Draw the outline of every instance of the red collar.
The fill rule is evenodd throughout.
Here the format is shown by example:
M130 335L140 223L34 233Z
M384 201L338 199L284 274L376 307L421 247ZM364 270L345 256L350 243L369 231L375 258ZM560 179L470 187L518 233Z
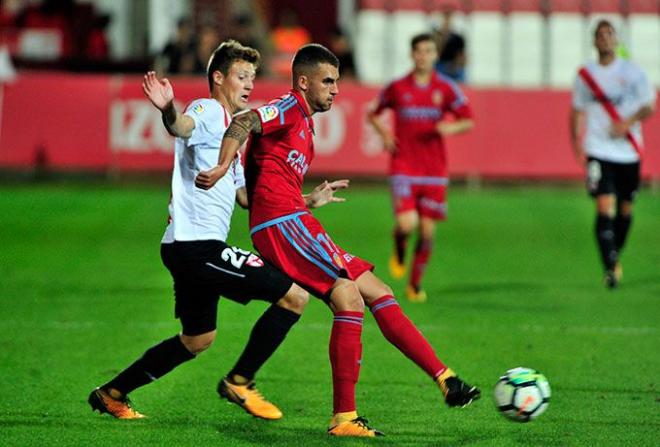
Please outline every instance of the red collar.
M305 117L310 128L314 133L314 121L309 113L307 104L303 96L295 89L291 89L289 92L297 101L301 111Z

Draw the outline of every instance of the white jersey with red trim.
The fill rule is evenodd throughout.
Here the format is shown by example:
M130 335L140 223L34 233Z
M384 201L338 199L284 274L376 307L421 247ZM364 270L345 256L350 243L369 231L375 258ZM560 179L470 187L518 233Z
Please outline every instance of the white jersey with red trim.
M633 115L642 107L655 102L656 92L645 74L638 65L630 61L616 58L612 63L603 66L597 62L588 63L585 67L624 120ZM619 163L632 163L640 160L632 145L625 137L615 138L611 137L612 120L601 103L597 101L593 93L584 80L577 76L573 90L573 108L586 113L586 131L584 144L587 155L603 160ZM638 121L630 129L631 133L639 144L643 146L641 126Z
M190 138L175 138L175 159L172 180L172 196L169 206L170 220L162 240L163 244L177 241L212 240L225 241L230 227L237 189L245 185L244 173L239 156L235 159L226 175L208 190L197 188L194 183L197 175L200 171L209 169L217 165L220 145L225 132L231 121L231 115L216 100L207 98L194 100L187 108L184 114L193 119L195 126Z

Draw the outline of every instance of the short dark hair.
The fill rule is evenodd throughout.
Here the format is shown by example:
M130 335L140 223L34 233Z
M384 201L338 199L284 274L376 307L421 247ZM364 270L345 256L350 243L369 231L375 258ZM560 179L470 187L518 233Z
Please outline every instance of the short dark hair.
M260 58L260 54L256 49L242 45L238 41L230 39L220 44L214 51L209 59L207 67L207 72L209 87L212 91L213 83L213 72L220 71L223 75L227 75L232 64L237 61L245 61L255 65L255 69L259 66Z
M436 42L433 36L429 33L422 33L414 36L411 40L411 50L413 50L414 51L418 43L429 41L434 43L435 44Z
M318 64L327 63L339 69L339 60L332 51L319 44L312 43L300 47L294 56L292 63L292 70L294 81L297 79L300 74L308 73L310 69L315 69Z
M596 38L598 33L601 29L602 28L607 27L611 28L616 34L616 30L613 24L609 20L605 19L600 19L597 23L594 30L594 38Z

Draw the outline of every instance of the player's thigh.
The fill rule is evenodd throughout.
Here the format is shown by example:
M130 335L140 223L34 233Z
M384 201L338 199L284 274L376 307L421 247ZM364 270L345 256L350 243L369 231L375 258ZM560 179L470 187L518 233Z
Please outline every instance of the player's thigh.
M397 229L405 233L412 233L417 227L419 223L419 217L418 213L416 209L412 209L400 212L395 215L395 218Z
M367 271L358 277L356 281L359 291L365 303L369 305L378 299L388 295L393 295L393 290L371 271Z
M617 199L620 203L626 202L632 204L638 191L640 183L640 163L632 163L630 164L619 164L614 166L614 180Z
M215 293L204 288L204 286L189 278L174 277L174 283L175 305L175 317L180 320L182 327L182 334L192 337L215 331L216 327L217 311L217 307L219 296Z
M203 282L216 293L244 305L253 300L261 300L274 303L283 298L292 287L293 281L283 273L254 253L237 247L224 245L215 257L206 261L203 272Z
M204 261L207 252L212 251L218 246L216 242L206 242L161 244L161 256L164 263L172 275L175 303L175 317L181 321L183 335L194 336L214 331L216 327L216 322L218 295L201 276Z
M615 173L613 169L613 164L609 162L590 157L588 160L586 168L586 185L588 193L595 199L599 196L614 195L616 194L615 178Z
M419 187L419 192L416 198L416 208L420 216L420 219L435 220L445 220L447 215L446 190L447 189L446 185L423 185Z
M390 177L390 192L394 214L397 215L411 211L416 211L414 191L414 186L406 176L395 175Z
M373 265L364 260L347 252L335 243L319 222L310 213L283 221L275 225L262 229L252 235L254 245L266 260L270 261L303 288L318 297L327 301L329 293L339 278L355 279L365 271L373 269Z

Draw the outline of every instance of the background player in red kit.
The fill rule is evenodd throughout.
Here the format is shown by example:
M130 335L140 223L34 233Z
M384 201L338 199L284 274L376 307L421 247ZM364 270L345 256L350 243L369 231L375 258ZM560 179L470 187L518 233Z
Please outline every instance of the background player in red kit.
M395 250L390 260L390 273L397 280L406 275L405 256L409 236L418 228L419 233L406 294L410 301L424 302L427 294L420 287L422 277L431 253L435 232L436 222L446 218L446 188L448 183L447 160L443 137L469 131L474 125L472 114L466 98L454 82L433 69L438 55L435 41L430 34L421 34L414 37L411 42L414 70L406 76L389 84L381 94L378 104L368 115L369 121L381 136L386 150L391 153L390 174L391 191L396 222L393 233ZM378 115L386 109L392 109L395 116L395 127L394 134L378 119ZM454 121L443 120L446 114L454 115Z
M338 60L334 54L321 45L311 44L300 48L293 59L293 89L287 94L266 105L235 117L223 138L218 166L198 174L196 182L199 187L209 188L225 174L240 146L249 138L246 155L246 183L249 199L251 233L254 245L263 257L276 266L313 294L326 300L334 314L329 350L333 377L333 416L328 431L330 435L370 437L382 434L367 425L367 421L356 414L355 387L358 379L362 347L361 336L365 302L369 306L384 336L403 353L416 363L438 384L449 406L464 406L480 396L480 391L462 381L438 359L429 343L402 311L392 294L392 290L372 273L372 265L337 246L310 212L301 197L302 182L314 155L312 114L329 110L338 91Z

